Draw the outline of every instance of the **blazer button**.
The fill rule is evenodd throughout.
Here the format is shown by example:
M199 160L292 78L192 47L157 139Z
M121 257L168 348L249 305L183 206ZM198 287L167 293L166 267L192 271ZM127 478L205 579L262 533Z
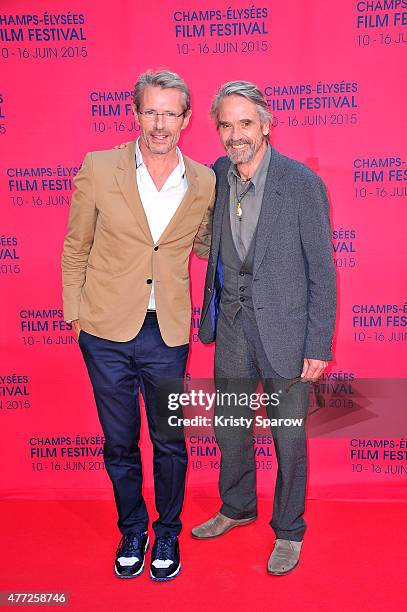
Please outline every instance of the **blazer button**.
M240 276L244 276L246 274L244 272L240 271L239 274Z
M207 289L208 292L211 292L212 290L209 286Z
M158 251L159 247L160 246L155 246L154 249L154 251Z
M151 278L150 278L146 280L147 285L148 284L152 284L152 282L153 282Z
M245 301L245 297L243 296L242 296L239 298L240 302L244 302Z

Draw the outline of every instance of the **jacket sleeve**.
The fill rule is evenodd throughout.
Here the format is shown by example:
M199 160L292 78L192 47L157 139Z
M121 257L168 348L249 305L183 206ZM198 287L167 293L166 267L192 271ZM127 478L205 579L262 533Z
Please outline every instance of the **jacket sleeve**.
M214 183L207 210L200 225L194 241L194 251L197 256L204 259L208 259L209 257L212 234L212 221L215 198L215 185Z
M313 175L311 180L307 181L299 212L300 233L304 256L306 261L308 280L308 318L304 357L325 360L332 360L332 341L334 329L336 312L336 274L332 249L332 234L329 211L329 204L325 185L318 176Z
M74 180L75 188L72 198L68 227L63 247L62 262L62 278L64 314L65 320L74 320L79 318L79 310L81 291L85 281L88 258L93 242L97 217L93 171L92 154L90 153L85 156L82 166Z

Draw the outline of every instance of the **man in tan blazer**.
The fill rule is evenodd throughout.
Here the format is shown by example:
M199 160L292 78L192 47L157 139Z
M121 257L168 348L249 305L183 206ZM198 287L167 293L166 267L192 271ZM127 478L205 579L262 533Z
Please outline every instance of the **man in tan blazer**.
M106 468L113 484L122 538L117 551L114 568L117 577L130 578L142 573L148 542L148 514L142 495L142 474L139 441L140 428L139 389L143 396L154 453L154 477L156 505L159 516L153 525L155 536L149 575L156 580L167 580L176 576L181 568L177 535L181 529L180 514L183 502L187 459L186 447L182 431L175 436L163 435L159 432L160 410L164 410L163 391L184 377L189 347L191 309L188 266L192 247L199 257L207 258L209 254L215 180L213 171L184 156L176 146L181 132L188 125L191 115L189 89L176 73L162 71L156 73L148 72L140 76L134 90L134 112L140 127L140 138L123 149L88 153L76 179L62 261L64 314L66 319L73 322L93 387L100 420L106 438L104 453Z

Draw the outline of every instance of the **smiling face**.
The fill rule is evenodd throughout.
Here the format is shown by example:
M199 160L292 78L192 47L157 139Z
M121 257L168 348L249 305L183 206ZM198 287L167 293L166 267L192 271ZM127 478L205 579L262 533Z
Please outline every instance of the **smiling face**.
M175 148L177 144L182 130L186 128L189 122L191 114L190 110L183 115L184 109L184 95L180 90L173 88L164 88L148 85L144 89L140 106L141 114L133 107L136 118L140 126L141 138L145 146L152 154L165 155ZM146 111L154 111L158 113L172 113L180 116L167 119L161 115L151 117L147 117L144 113Z
M266 143L266 137L269 132L269 123L262 124L260 118L258 110L255 104L244 97L239 95L230 95L223 98L219 106L218 115L218 129L221 141L231 161L236 164L245 164L253 161L258 153L263 150Z

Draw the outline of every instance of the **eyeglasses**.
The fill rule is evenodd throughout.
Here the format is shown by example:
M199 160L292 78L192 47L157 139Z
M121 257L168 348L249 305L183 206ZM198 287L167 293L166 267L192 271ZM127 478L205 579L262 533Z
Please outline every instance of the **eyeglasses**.
M143 115L146 121L155 121L160 115L167 123L175 123L179 117L184 116L186 111L179 113L178 114L172 111L166 111L162 113L158 113L157 111L151 110L144 111L137 111L139 115Z

